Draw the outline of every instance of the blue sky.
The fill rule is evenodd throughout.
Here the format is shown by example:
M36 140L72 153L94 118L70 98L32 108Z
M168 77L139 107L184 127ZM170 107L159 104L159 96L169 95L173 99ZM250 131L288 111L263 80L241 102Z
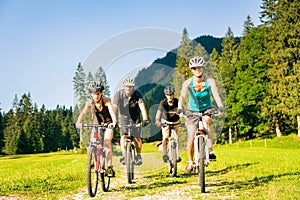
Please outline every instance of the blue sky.
M5 113L10 109L15 95L20 98L24 93L30 92L33 103L37 103L39 109L43 103L47 109L53 109L58 105L64 105L68 107L73 105L73 92L72 79L79 62L84 63L94 51L106 41L132 30L154 27L174 31L181 35L183 28L187 28L190 39L203 35L210 35L223 38L229 26L236 37L241 35L247 15L251 17L255 25L259 25L260 0L205 0L187 0L183 1L175 0L158 0L144 1L140 0L122 1L114 1L48 0L0 0L0 55L1 59L0 96L0 107ZM163 57L169 49L148 49L140 52L124 55L114 61L112 69L107 75L113 93L120 77L132 70L131 67L145 67L158 57ZM169 48L175 48L179 43L174 42Z

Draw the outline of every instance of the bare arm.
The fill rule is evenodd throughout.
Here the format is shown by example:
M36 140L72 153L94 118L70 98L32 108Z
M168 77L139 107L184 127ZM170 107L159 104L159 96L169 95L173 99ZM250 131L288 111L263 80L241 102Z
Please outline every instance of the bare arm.
M117 112L118 106L116 104L112 104L114 114L116 115L114 116L117 116Z
M148 120L148 117L145 105L143 102L138 104L141 111L143 120Z
M117 122L116 117L113 106L110 100L108 99L104 100L106 101L105 105L107 106L112 119L113 126L117 125L116 124L116 120Z
M76 122L76 126L77 128L81 128L82 124L81 123L85 116L91 105L91 103L89 100L85 105L85 106L79 116Z
M161 110L157 110L156 117L155 115L156 122L160 122L161 120Z
M188 92L188 90L190 83L190 79L189 79L185 81L182 86L181 92L179 97L178 106L178 110L183 109L184 103L185 98Z
M208 78L208 82L211 88L212 94L213 97L217 104L218 108L224 107L222 101L218 92L218 89L216 85L215 79L211 78Z
M161 127L161 112L162 114L161 110L158 109L155 117L155 122L156 120L155 124L157 127Z

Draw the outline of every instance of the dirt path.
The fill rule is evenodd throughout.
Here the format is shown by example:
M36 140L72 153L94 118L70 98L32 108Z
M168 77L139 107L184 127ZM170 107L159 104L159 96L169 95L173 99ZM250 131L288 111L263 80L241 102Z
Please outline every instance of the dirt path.
M217 191L217 187L213 185L209 186L207 190L209 192L202 194L199 191L199 185L195 182L188 182L184 184L163 184L162 182L163 187L158 185L156 190L150 187L149 191L152 190L149 194L146 189L147 185L151 184L151 179L144 177L141 175L136 175L136 182L133 184L128 184L125 174L120 176L112 179L110 187L108 192L103 192L100 187L97 194L94 198L89 197L86 188L82 188L82 189L79 193L73 194L61 199L62 200L68 199L79 200L105 199L120 200L126 199L135 200L158 200L156 199L165 200L181 200L204 199L236 199L236 197L232 194L225 196L220 195ZM129 191L133 191L131 196ZM174 178L174 182L176 182L176 178Z

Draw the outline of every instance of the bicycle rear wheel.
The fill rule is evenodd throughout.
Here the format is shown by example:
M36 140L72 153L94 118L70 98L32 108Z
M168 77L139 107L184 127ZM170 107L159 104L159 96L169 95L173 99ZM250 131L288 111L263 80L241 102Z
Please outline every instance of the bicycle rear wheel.
M101 180L102 190L105 192L107 192L109 188L110 184L110 178L107 174L106 172L106 168L105 163L106 165L106 159L105 155L101 155L101 163L102 171L100 173ZM105 153L104 151L103 154Z
M90 197L95 197L97 192L98 184L98 172L96 171L97 155L97 148L95 147L89 147L88 157L87 164L86 178L87 182L87 186L88 192Z
M134 153L130 142L127 142L126 145L126 163L127 175L128 183L133 183L134 175Z
M205 158L204 159L205 152L204 154L205 148L205 144L204 137L200 137L198 138L199 150L199 157L198 164L199 168L198 173L199 183L201 190L202 193L205 193L205 166L204 162Z

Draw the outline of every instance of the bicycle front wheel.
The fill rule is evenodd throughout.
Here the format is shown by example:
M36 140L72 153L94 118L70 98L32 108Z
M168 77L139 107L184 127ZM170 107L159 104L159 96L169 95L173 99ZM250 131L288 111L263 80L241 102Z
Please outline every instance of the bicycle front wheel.
M198 164L199 168L198 173L199 183L201 190L202 193L205 193L205 166L204 162L205 158L204 159L205 151L205 144L204 137L200 137L198 138L199 150L199 155Z
M107 192L109 188L110 182L110 177L107 175L106 170L106 158L104 154L106 152L102 152L104 153L101 156L101 165L102 171L100 173L101 180L102 190L105 192Z
M95 197L97 192L98 184L98 173L96 169L97 161L97 148L95 147L89 147L87 164L86 179L88 192L90 197Z
M133 183L134 175L134 154L133 149L130 142L127 142L126 145L126 163L127 175L128 183Z

